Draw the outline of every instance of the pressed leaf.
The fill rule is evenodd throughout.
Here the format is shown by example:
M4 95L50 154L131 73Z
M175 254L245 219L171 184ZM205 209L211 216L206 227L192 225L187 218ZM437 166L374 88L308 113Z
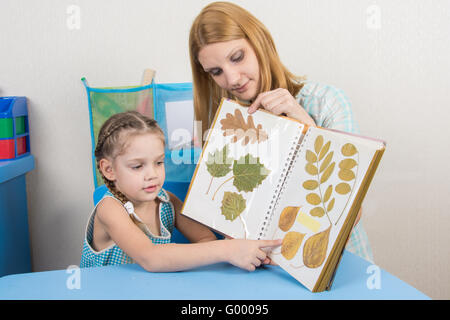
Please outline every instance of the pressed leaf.
M333 172L335 166L335 162L333 162L324 172L320 179L320 184L326 182Z
M335 198L331 199L329 203L328 202L327 211L329 212L334 208Z
M340 160L339 167L341 169L347 169L349 170L353 168L357 165L357 163L354 159L350 158L346 159L345 159L341 161Z
M316 207L310 210L310 215L316 217L322 217L325 213L324 209L321 207Z
M355 175L353 171L351 170L345 169L341 169L338 174L339 178L344 181L350 181L354 179L355 179Z
M352 144L350 143L346 143L341 149L341 153L345 156L347 157L352 156L358 152L356 147Z
M332 185L329 185L326 191L325 192L323 200L324 203L328 201L331 196L333 190Z
M306 198L307 202L313 205L318 205L321 201L321 200L320 196L314 193L311 193L306 196Z
M317 181L315 180L308 180L303 183L303 187L308 190L315 190L318 186L319 185Z
M261 184L263 180L267 177L270 172L264 165L260 163L259 157L255 158L251 154L247 154L246 156L234 161L233 168L233 173L234 177L233 184L239 191L243 191L248 192L253 191L257 186Z
M310 174L311 175L316 175L318 174L318 170L316 166L310 163L307 163L305 167L306 172Z
M261 125L255 126L253 119L253 116L249 115L247 117L247 123L245 120L240 110L236 108L234 115L227 113L225 118L220 121L222 125L221 129L224 131L224 136L234 135L232 142L236 142L243 138L242 145L247 145L248 143L252 143L259 142L267 140L268 136L266 132L263 130Z
M300 208L301 207L290 207L292 206L284 208L280 216L279 223L278 225L281 230L285 232L289 230L292 226L294 223Z
M232 159L228 157L229 150L227 145L225 145L222 150L217 149L214 153L209 153L208 158L206 162L207 170L213 177L222 177L228 174L231 170Z
M321 135L317 136L317 137L315 141L314 147L316 154L319 154L321 149L323 145L323 137L324 136Z
M299 249L305 235L301 233L293 231L292 232L288 232L284 238L283 239L281 249L281 253L284 257L285 259L290 260L295 256L298 250Z
M351 190L351 188L349 184L345 183L339 183L335 188L336 192L342 195L344 195L350 192Z
M246 207L246 202L242 195L232 192L225 192L224 195L222 202L221 210L221 214L224 215L226 220L234 221L245 209Z
M309 162L316 162L317 160L317 156L314 154L315 153L309 150L307 150L306 153L306 160Z
M312 236L306 240L303 250L303 257L304 265L309 268L316 268L320 266L324 261L326 257L327 250L329 237L331 226L324 231L323 231Z
M320 167L319 173L322 173L325 169L326 168L327 168L331 161L333 157L334 152L333 151L329 153L326 157L322 163Z
M327 153L330 147L331 143L331 141L328 141L323 147L321 151L320 152L319 157L319 161L323 159L323 158Z

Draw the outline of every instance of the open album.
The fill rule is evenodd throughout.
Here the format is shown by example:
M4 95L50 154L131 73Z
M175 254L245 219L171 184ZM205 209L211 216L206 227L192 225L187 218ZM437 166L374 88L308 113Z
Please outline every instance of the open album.
M261 109L250 115L245 107L224 98L217 112L192 179L182 210L183 214L229 237L245 239L283 239L282 245L271 252L269 257L311 291L317 292L329 289L332 279L364 198L385 149L383 141L318 127L306 127L298 121L287 117L277 116Z

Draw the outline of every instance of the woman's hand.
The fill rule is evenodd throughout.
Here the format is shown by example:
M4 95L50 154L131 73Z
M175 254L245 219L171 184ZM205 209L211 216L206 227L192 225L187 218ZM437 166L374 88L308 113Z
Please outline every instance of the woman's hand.
M269 111L276 115L280 115L284 114L289 117L298 120L303 123L310 126L314 126L316 125L314 121L305 110L295 99L288 90L281 88L270 91L264 92L259 94L255 100L248 109L248 113L254 113L257 109L261 107L268 111Z

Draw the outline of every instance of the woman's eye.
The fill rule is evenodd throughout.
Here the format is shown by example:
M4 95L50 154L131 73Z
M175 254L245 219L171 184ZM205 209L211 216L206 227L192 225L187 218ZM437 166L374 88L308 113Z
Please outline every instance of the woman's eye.
M135 165L137 166L133 166L132 169L137 170L143 167L141 166L143 165Z

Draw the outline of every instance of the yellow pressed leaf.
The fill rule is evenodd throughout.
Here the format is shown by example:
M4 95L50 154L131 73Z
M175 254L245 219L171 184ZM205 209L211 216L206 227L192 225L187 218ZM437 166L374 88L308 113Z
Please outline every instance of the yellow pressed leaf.
M303 187L308 190L313 190L317 188L318 186L318 182L315 180L308 180L303 183Z
M323 136L319 135L316 139L315 142L314 147L316 154L320 154L319 153L323 145Z
M325 192L323 200L325 202L327 202L331 196L333 188L332 189L332 185L329 185L326 191Z
M353 171L351 170L345 169L341 169L338 175L341 180L346 181L350 181L354 179L355 179L355 175Z
M329 212L334 208L335 198L334 198L332 199L331 199L327 207L327 211Z
M333 151L329 153L326 157L322 163L320 167L319 173L322 173L325 169L326 168L327 168L331 161L334 153Z
M317 156L314 154L315 153L309 150L307 150L306 153L306 160L309 162L316 162L317 160Z
M351 188L349 184L345 183L339 183L335 188L336 192L342 195L344 195L350 192Z
M317 205L321 202L321 198L317 194L313 193L311 193L306 196L306 198L307 202L313 205Z
M301 233L293 231L292 232L288 232L282 241L281 253L284 257L285 259L290 260L295 256L298 250L299 249L305 235Z
M291 228L295 221L298 212L300 207L293 207L289 206L289 207L284 208L280 216L279 223L278 225L281 230L285 232L289 230Z
M316 268L320 266L324 261L326 257L327 250L329 237L331 226L326 230L312 236L306 240L303 250L303 257L304 265L309 268Z
M319 161L323 159L323 158L327 153L330 147L331 143L331 141L330 141L325 144L320 152L319 157Z
M353 168L357 165L357 163L354 159L350 158L342 160L339 164L339 168L342 169L347 169L349 170Z
M341 149L342 154L347 157L352 156L358 152L356 147L352 144L350 143L346 143Z
M326 182L333 172L335 166L335 162L333 162L324 172L320 179L320 184Z
M310 174L311 175L316 175L318 174L318 170L316 166L310 163L307 163L305 167L306 172Z
M316 217L322 217L325 213L324 209L321 207L316 207L310 210L310 215Z

